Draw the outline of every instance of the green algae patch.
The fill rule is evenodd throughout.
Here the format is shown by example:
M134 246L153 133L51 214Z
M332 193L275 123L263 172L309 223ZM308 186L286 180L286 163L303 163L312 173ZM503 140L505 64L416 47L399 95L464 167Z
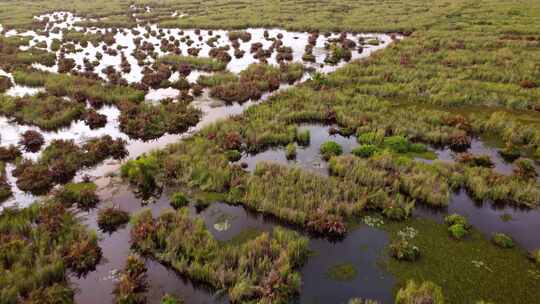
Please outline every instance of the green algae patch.
M531 303L536 301L540 295L540 278L534 274L538 273L538 267L528 260L526 252L517 248L506 249L498 248L487 238L473 228L466 239L458 241L450 238L446 226L426 219L414 219L403 223L390 222L382 228L387 230L394 239L398 238L399 232L405 231L407 227L411 227L418 231L414 238L414 242L422 252L421 258L413 263L397 261L391 258L385 263L388 271L392 273L398 280L398 287L404 286L407 280L425 281L429 280L442 287L445 299L450 303L474 303L481 300L497 303Z
M327 272L326 274L330 279L338 281L348 281L352 280L357 277L358 273L353 264L349 263L341 263L331 267Z

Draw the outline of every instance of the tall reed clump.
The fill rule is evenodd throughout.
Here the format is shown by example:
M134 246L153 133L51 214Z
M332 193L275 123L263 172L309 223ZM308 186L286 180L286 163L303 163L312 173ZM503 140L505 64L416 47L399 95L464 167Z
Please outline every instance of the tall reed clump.
M55 300L64 303L73 302L74 291L68 283L68 275L71 270L76 274L82 274L94 268L101 258L101 249L98 247L95 234L91 233L80 223L74 211L68 209L53 200L46 200L22 209L10 208L4 209L0 217L0 247L4 263L0 270L0 297L4 303L17 303L21 301L40 302L43 298L53 295Z
M473 198L480 201L489 200L497 202L508 203L531 208L539 207L540 199L540 184L534 179L523 178L519 176L508 176L500 174L488 168L476 167L467 167L463 169L464 185L470 192Z
M366 195L365 188L332 178L323 177L313 173L305 172L298 168L289 168L285 166L263 162L258 164L253 175L247 177L241 187L245 191L240 200L246 206L262 212L271 214L281 219L307 228L314 233L333 236L339 236L346 232L345 219L358 214L364 209Z
M121 273L114 289L115 299L115 303L122 304L128 303L133 304L142 304L146 303L146 296L145 294L148 288L147 275L146 276L147 269L143 259L131 254L128 255L125 267Z
M206 283L217 289L227 290L230 300L234 303L255 301L262 302L286 302L299 292L301 281L300 275L296 270L306 259L308 240L297 233L280 228L276 228L272 234L264 233L256 238L245 242L240 245L222 244L215 240L206 228L202 219L194 219L189 216L188 210L184 208L177 211L166 211L157 218L153 218L150 210L145 210L134 216L131 237L132 243L135 249L173 267L182 274L193 280Z

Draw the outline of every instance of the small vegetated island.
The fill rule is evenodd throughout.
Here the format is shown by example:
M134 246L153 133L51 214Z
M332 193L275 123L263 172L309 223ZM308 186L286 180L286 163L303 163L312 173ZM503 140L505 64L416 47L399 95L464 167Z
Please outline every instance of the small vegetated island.
M363 293L349 287L345 303L517 303L537 303L540 298L540 236L533 222L540 223L540 2L531 0L516 2L485 0L324 1L316 4L304 1L79 1L0 1L0 303L86 303L79 295L95 292L78 286L87 278L108 292L103 301L117 303L181 303L194 301L194 294L221 303L310 303L304 295L314 291L302 283L306 262L318 253L314 244L338 244L358 229L374 229L386 236L374 267L392 279L384 294ZM327 257L334 262L316 289L329 295L357 279L374 280L354 263L367 257L363 248L348 248L355 258ZM217 216L208 210L217 204L241 209L252 222L263 221L272 229L238 228L237 216ZM159 291L155 280L172 274L191 284L189 288ZM123 240L128 256L108 260L110 240ZM136 197L133 201L110 199L111 186ZM110 187L96 181L110 178ZM247 162L258 159L252 169Z

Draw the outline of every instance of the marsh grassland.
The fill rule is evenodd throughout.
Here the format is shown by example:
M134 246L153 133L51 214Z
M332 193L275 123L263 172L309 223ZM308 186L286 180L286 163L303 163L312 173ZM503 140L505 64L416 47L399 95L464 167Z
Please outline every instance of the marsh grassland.
M139 1L0 1L0 303L536 303L540 297L540 93L540 2L531 0L507 1L486 0L314 1L191 1L187 0Z

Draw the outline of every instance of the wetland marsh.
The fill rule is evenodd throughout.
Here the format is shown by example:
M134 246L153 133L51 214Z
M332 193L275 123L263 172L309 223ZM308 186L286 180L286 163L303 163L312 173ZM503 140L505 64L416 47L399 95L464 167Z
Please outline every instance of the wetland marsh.
M28 1L0 1L0 273L0 303L419 303L535 303L540 296L540 66L540 5L534 1L407 1L327 1L314 4L308 1L98 1L94 2Z

